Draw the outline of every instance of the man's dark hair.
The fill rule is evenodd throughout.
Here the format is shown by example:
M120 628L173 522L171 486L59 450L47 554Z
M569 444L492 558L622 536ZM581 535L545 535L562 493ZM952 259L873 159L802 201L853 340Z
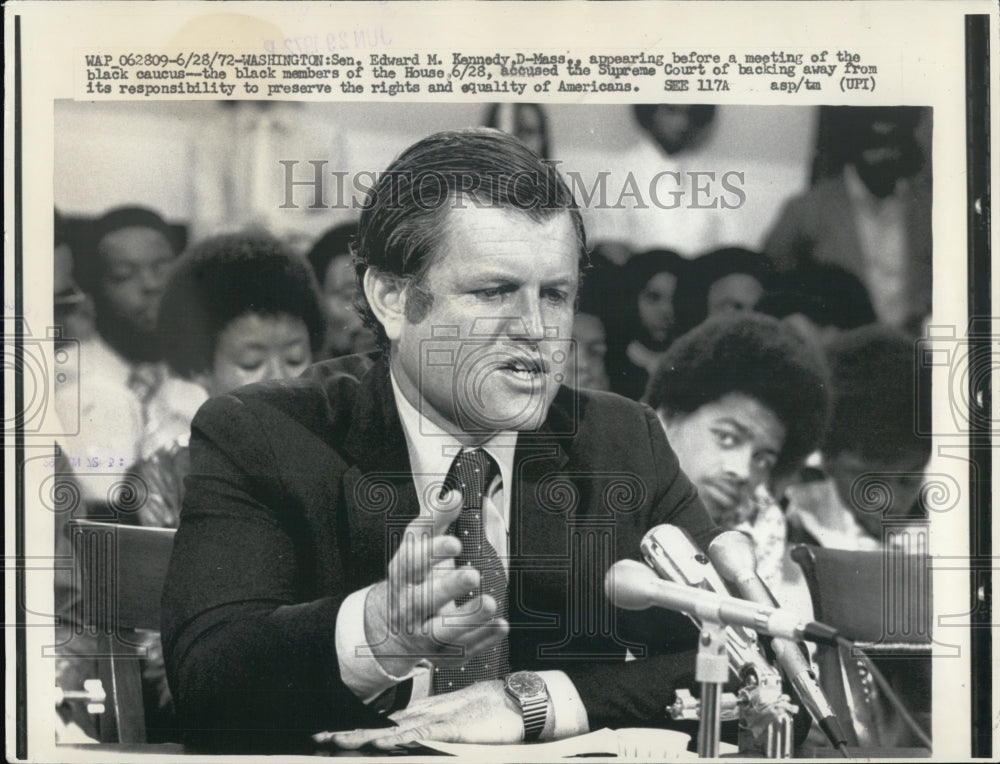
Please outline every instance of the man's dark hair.
M358 231L358 224L354 222L340 224L329 229L315 242L306 257L312 269L321 288L324 283L327 271L331 262L338 257L352 254L352 245Z
M170 278L159 308L158 331L162 339L168 364L180 376L187 378L212 368L218 335L234 320L248 314L276 315L285 314L302 319L308 331L313 353L321 347L325 328L316 281L304 260L290 253L278 240L264 234L244 233L211 237L201 242L181 258Z
M567 211L571 215L579 246L581 266L586 262L586 242L581 216L571 192L553 164L544 162L512 135L486 127L436 133L407 148L380 177L365 199L354 258L363 302L361 310L365 324L375 332L379 346L386 352L389 344L385 333L364 297L363 278L369 267L389 276L421 282L441 244L447 229L447 211L453 206L504 208L521 213L539 224Z
M105 237L120 230L128 228L146 228L160 232L176 254L180 249L173 230L159 214L146 207L131 205L111 209L91 224L86 234L84 243L79 252L74 251L75 257L74 275L81 288L93 294L98 286L103 273L103 266L101 261L100 246Z
M759 314L743 313L712 318L675 341L650 379L644 399L651 407L668 415L686 415L731 393L742 393L756 400L773 412L786 429L785 441L775 469L776 474L787 474L799 466L800 462L821 443L829 413L829 376L823 356L777 319Z
M823 450L827 457L850 451L865 460L890 461L915 453L931 456L931 444L929 439L917 435L916 423L920 414L928 422L930 403L930 376L928 367L916 365L914 340L902 332L881 324L875 324L843 333L831 341L826 350L832 378L833 392L833 412Z
M836 265L810 261L778 280L778 288L763 297L754 310L781 318L800 312L820 327L835 327L846 331L876 322L876 317L868 290L856 275Z

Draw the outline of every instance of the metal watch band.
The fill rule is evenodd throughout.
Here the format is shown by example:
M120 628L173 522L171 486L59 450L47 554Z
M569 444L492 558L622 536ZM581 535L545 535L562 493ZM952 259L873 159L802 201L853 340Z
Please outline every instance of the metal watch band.
M520 701L524 730L524 741L530 742L538 739L545 725L547 716L548 696L544 691L541 695Z

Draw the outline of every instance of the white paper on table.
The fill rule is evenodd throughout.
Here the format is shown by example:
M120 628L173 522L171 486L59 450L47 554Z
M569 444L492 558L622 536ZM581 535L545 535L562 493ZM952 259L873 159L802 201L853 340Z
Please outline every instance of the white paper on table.
M479 761L527 762L550 761L555 759L583 755L605 754L611 757L643 759L649 761L672 761L690 757L687 748L691 735L675 731L647 728L637 728L614 730L605 728L594 732L552 742L531 744L475 744L429 741L420 741L422 745L444 753Z

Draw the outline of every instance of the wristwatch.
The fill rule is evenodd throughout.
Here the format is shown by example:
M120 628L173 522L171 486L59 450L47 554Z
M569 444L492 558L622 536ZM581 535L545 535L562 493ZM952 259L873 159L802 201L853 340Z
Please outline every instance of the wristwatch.
M546 723L548 707L548 694L545 682L538 674L530 671L519 671L511 674L506 678L505 687L507 694L517 702L521 710L524 729L524 741L530 742L538 739Z

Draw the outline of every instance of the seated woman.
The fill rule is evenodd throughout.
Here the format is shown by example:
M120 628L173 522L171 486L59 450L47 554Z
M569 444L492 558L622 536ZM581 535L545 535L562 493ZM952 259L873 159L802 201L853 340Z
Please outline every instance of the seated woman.
M257 234L239 234L214 237L203 241L181 259L168 284L160 306L159 328L172 372L201 386L207 396L222 394L249 383L296 377L310 364L314 353L322 346L325 325L317 286L307 263L288 252L276 239ZM184 494L184 479L189 472L188 430L138 463L135 471L148 490L147 498L136 512L141 525L177 528ZM162 648L158 634L147 635L147 658L143 671L147 721L150 741L172 738L172 703L163 668Z
M828 373L822 356L778 319L750 313L712 318L674 342L650 381L645 400L656 411L683 470L698 489L699 496L718 525L747 532L755 541L759 574L783 605L811 612L808 593L801 585L785 592L785 568L791 565L784 554L786 529L783 513L772 497L776 483L793 474L821 440L829 410Z
M325 325L316 282L307 264L289 252L275 239L260 234L238 234L208 238L181 259L167 286L160 306L159 327L171 372L202 387L207 396L222 394L250 382L297 377L310 363L323 342ZM183 480L189 469L187 447L189 430L139 463L137 473L146 480L150 496L137 513L140 524L176 528L183 497Z
M675 296L679 280L688 264L679 254L667 250L651 250L633 256L620 271L620 286L621 306L615 317L607 361L612 391L636 400L642 396L650 376L676 335Z

